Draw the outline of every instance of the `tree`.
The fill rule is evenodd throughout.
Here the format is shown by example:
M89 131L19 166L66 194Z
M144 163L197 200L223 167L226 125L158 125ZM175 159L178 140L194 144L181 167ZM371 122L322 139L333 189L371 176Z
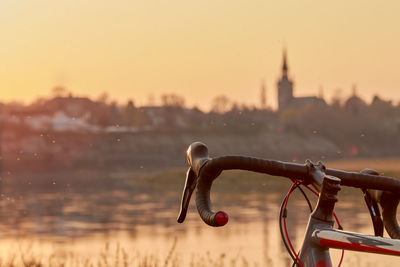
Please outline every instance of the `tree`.
M133 101L129 100L124 110L123 119L123 123L128 126L134 126L138 127L150 124L151 120L148 115L144 110L140 108L136 108Z
M228 97L224 96L225 95L220 95L213 99L211 109L213 112L222 114L227 112L231 109L232 105L232 104Z
M125 108L124 112L123 121L125 125L132 126L135 124L136 110L133 100L128 100L128 102Z
M97 100L98 102L107 103L107 102L109 98L109 96L107 92L103 92L98 96Z
M183 108L185 105L185 99L182 97L178 95L172 93L170 94L163 94L161 97L161 101L163 106L168 107L174 107Z
M64 97L67 93L67 89L65 87L61 86L55 86L52 90L52 92L55 98L56 97Z

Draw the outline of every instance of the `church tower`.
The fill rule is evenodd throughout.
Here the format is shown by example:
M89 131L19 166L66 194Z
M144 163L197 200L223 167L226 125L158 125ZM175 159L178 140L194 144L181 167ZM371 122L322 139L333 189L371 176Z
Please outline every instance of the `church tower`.
M266 109L266 88L265 83L266 82L262 81L261 86L260 101L260 105L261 109Z
M288 71L287 58L286 51L284 48L283 54L282 75L281 79L278 82L278 110L282 110L286 108L291 104L293 97L293 83L288 77Z

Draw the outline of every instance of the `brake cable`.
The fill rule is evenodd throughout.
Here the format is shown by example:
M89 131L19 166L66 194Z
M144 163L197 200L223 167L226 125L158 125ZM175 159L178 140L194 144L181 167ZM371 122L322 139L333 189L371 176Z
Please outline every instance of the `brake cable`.
M295 250L291 241L288 233L286 221L287 213L287 207L290 196L294 190L299 189L307 202L311 214L313 210L311 203L304 191L300 186L302 185L310 191L317 196L319 196L318 192L317 192L308 186L304 184L300 181L292 179L293 183L283 200L280 208L279 219L279 225L282 238L285 246L289 254L293 260L293 267L297 263L302 267L304 267L300 260L298 255ZM333 215L338 226L338 229L343 230L343 228L338 218L334 212ZM341 257L337 267L340 267L342 263L344 256L344 250L342 250ZM283 221L283 226L282 224Z

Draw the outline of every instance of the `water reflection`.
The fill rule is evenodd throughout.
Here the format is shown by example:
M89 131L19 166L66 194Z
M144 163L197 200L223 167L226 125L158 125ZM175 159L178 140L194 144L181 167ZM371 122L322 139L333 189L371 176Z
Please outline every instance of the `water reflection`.
M0 218L2 225L0 229L0 247L2 262L21 262L24 257L39 260L44 265L86 266L91 264L143 266L168 262L172 266L214 266L291 266L291 261L281 240L278 224L278 216L281 199L289 186L289 182L269 177L266 186L253 190L255 185L248 181L241 185L233 178L217 183L212 196L216 206L230 213L230 221L227 226L220 228L208 227L201 222L192 202L185 223L177 225L176 220L180 199L182 175L176 180L158 182L157 177L128 179L117 179L110 174L96 177L99 179L109 179L94 187L78 186L86 178L75 172L66 187L33 187L17 182L26 180L26 176L14 176L12 181L6 179L3 189ZM340 201L337 206L337 213L346 230L372 234L373 232L368 213L364 206L361 193L357 190L344 189L340 193ZM289 207L288 225L295 247L300 248L308 215L308 207L299 194L294 194ZM400 263L400 259L395 257L346 252L344 266L365 266L379 263L379 266L392 266ZM333 257L337 263L340 252L332 251ZM59 183L58 174L52 174L52 178Z

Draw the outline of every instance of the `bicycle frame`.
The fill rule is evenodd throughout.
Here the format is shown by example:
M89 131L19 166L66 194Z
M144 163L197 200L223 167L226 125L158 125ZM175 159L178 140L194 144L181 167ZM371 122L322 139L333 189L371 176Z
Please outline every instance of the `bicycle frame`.
M312 238L314 242L322 246L326 246L332 248L364 252L400 256L400 240L395 240L387 238L365 235L346 231L330 229L323 230L315 230L312 234Z
M337 193L340 189L340 179L332 176L326 176L323 182L317 206L310 216L305 236L299 257L300 262L297 262L297 266L310 267L332 266L329 252L329 248L357 251L371 253L400 256L400 240L396 240L387 238L373 236L333 229L334 220L333 219L333 213L334 205L337 200Z

